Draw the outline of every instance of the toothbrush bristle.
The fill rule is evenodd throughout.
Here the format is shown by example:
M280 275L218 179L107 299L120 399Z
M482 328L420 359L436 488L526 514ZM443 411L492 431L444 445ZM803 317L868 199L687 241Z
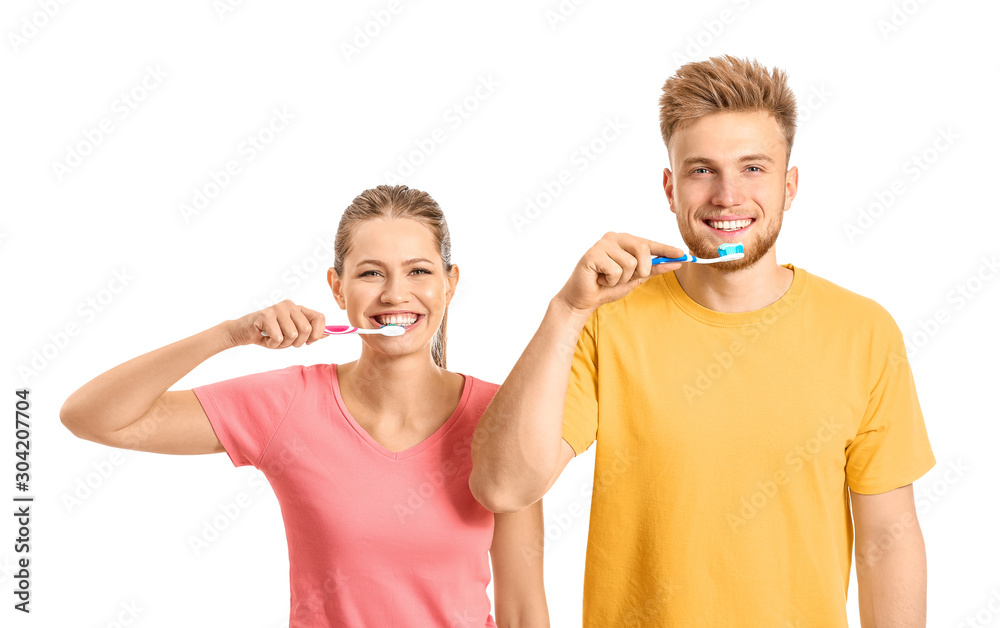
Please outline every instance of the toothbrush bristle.
M743 253L743 247L742 243L728 243L722 245L718 247L718 252L720 257L726 255L739 253Z

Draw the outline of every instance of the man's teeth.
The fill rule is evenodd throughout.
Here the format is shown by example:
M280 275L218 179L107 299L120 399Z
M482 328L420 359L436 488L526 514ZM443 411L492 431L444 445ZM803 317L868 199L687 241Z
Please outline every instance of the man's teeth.
M726 221L708 221L708 223L712 228L720 230L730 231L742 229L749 225L753 221L750 219L744 219L746 220Z
M381 325L402 325L407 326L412 324L418 319L417 315L409 314L405 314L401 315L392 315L375 317Z

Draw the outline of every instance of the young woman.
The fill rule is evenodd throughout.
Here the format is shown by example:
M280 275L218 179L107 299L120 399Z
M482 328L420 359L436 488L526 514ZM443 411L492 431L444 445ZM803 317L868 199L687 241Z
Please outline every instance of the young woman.
M78 437L115 447L170 454L201 454L225 451L236 466L252 464L264 472L279 499L288 542L291 584L291 628L340 627L549 626L540 559L543 529L541 501L519 513L493 515L474 499L469 488L472 433L498 386L445 369L445 334L448 306L459 278L459 268L451 263L450 236L441 209L428 194L402 186L381 186L361 193L345 211L336 234L334 267L327 272L334 299L354 327L377 328L389 323L406 326L402 336L364 335L361 357L353 363L295 366L174 392L167 389L209 357L232 347L254 344L271 349L298 347L324 339L324 314L287 301L227 322L123 363L90 381L67 399L60 413L62 422ZM489 553L493 560L496 624L491 616L486 587L490 579Z

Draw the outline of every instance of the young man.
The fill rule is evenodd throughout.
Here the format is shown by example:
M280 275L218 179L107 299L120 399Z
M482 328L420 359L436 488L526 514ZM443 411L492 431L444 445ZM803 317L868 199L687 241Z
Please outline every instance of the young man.
M540 327L482 419L475 434L471 488L482 504L497 512L517 512L543 497L572 457L598 442L584 591L584 626L808 628L846 626L846 599L854 534L862 626L925 626L926 560L910 484L934 465L900 331L888 313L876 303L791 265L777 265L774 244L797 189L797 168L788 166L795 126L796 104L783 72L727 56L685 65L665 85L661 103L661 130L672 166L664 171L663 186L684 241L695 257L716 257L719 244L742 242L745 258L717 264L651 264L652 256L680 257L682 250L627 234L608 233L584 255L562 290L552 299Z

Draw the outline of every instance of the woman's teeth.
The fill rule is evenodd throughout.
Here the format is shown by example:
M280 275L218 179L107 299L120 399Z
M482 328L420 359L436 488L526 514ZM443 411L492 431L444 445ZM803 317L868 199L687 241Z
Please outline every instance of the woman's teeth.
M384 315L375 317L378 322L382 325L400 325L407 326L416 322L418 316L413 314L405 314L401 315Z
M744 219L746 220L728 221L707 221L712 228L725 231L735 231L746 227L751 224L752 219Z

